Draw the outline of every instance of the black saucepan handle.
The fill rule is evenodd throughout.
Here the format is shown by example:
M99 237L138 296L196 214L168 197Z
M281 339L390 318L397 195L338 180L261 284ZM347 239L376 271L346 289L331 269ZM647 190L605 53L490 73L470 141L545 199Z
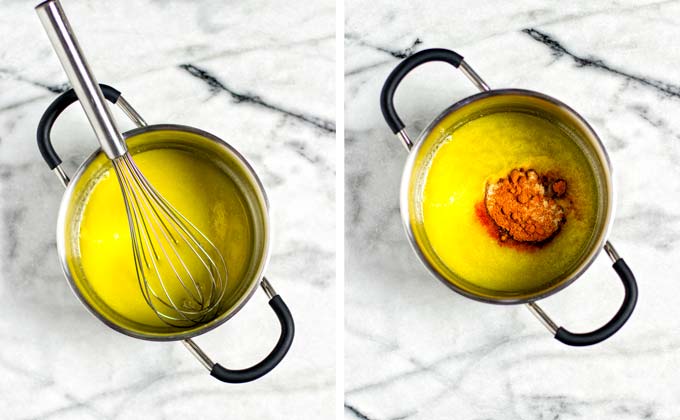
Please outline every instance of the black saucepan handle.
M437 61L448 63L457 68L463 63L463 57L455 52L447 49L427 49L414 54L400 62L387 78L381 92L380 103L383 116L388 125L395 135L406 127L394 109L394 96L397 88L404 77L411 71L422 64L430 62Z
M253 381L267 374L281 362L291 347L295 333L295 328L293 318L287 306L283 300L274 290L270 283L264 278L262 282L262 287L270 298L269 304L277 316L281 327L280 337L272 351L260 362L246 369L235 370L226 368L217 363L213 363L191 339L184 340L187 347L204 365L210 371L210 375L223 382L230 383L243 383Z
M269 304L276 314L279 320L281 327L281 331L279 339L272 351L260 362L246 369L236 370L226 368L216 363L209 374L223 382L232 383L243 383L252 381L261 377L269 372L280 363L290 348L294 337L294 322L291 314L287 306L280 296L278 295L269 300Z
M43 158L51 170L60 165L62 161L54 149L51 140L51 130L56 120L63 111L70 105L78 100L74 89L70 89L56 98L48 107L40 120L37 130L37 139L38 147ZM99 84L102 92L107 100L115 105L122 93L110 86L103 84Z
M632 314L637 302L638 294L638 290L636 280L634 275L626 263L617 253L608 241L605 246L605 250L613 262L612 266L623 284L625 292L623 302L619 309L612 319L601 327L593 331L586 333L573 333L563 327L559 327L534 303L530 303L529 307L544 323L554 334L555 339L565 344L572 346L587 346L599 343L607 339L617 332L628 320Z
M612 266L621 280L624 286L625 294L623 302L620 308L611 320L598 329L588 333L573 333L560 326L555 334L555 338L562 343L573 346L586 346L595 344L605 340L618 331L627 321L635 308L638 296L638 290L635 278L632 272L621 257Z

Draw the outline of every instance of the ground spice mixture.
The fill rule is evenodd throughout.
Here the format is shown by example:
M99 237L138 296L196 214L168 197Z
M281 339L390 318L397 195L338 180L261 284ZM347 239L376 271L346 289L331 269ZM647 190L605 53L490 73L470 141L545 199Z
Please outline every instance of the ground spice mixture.
M549 174L541 176L533 169L527 170L520 168L512 170L508 176L500 179L496 182L487 184L484 203L488 214L498 228L498 237L501 242L512 240L522 243L542 244L554 237L566 220L564 207L557 200L563 198L567 192L567 181Z

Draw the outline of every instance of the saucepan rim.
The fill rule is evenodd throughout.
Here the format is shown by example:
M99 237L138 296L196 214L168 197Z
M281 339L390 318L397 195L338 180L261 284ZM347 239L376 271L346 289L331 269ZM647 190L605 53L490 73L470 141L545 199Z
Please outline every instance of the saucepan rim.
M471 299L487 303L507 305L514 304L522 304L537 301L560 291L567 287L583 274L591 265L602 250L609 235L614 218L616 195L614 191L613 173L607 152L599 137L590 125L580 114L564 103L550 96L539 92L523 89L509 88L511 89L494 89L478 93L464 98L450 106L441 113L420 133L410 151L402 173L400 192L400 210L403 226L412 248L421 261L432 274L448 287L458 293ZM414 230L411 224L410 203L410 187L416 159L420 154L426 138L439 123L450 114L475 102L483 100L491 97L512 95L529 97L546 101L562 109L577 122L581 124L588 135L585 140L589 141L596 153L597 159L603 170L606 189L604 220L599 230L597 239L592 245L583 261L567 276L556 285L552 284L541 291L522 298L508 297L490 297L468 291L457 285L438 270L427 257L416 240Z
M252 186L261 196L264 203L263 220L263 255L250 281L249 289L239 298L237 304L213 320L197 328L193 327L188 331L179 331L173 334L160 333L159 335L140 333L123 327L110 320L89 303L77 285L69 269L66 254L66 236L65 231L67 214L74 192L75 187L85 171L89 166L102 152L100 148L96 150L82 163L74 174L66 189L61 201L58 215L57 228L57 247L62 270L72 291L91 314L113 329L121 333L135 338L153 341L174 341L183 340L203 334L216 328L230 319L243 308L257 290L270 259L270 225L269 204L263 184L246 158L227 142L212 134L197 128L175 124L156 124L137 127L122 134L125 141L137 135L160 131L176 131L196 135L213 142L226 149L243 167L253 181Z

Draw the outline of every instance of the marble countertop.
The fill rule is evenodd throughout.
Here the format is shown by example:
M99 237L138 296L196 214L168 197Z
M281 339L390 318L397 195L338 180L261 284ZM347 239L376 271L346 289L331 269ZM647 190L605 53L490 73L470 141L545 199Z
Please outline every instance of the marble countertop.
M55 243L55 223L63 189L40 157L35 142L36 123L51 100L65 88L66 78L35 15L32 2L0 0L0 212L0 300L0 406L2 419L161 419L190 418L213 419L329 419L335 411L335 238L335 40L335 2L326 0L297 7L274 1L250 1L227 5L219 1L122 1L108 2L63 0L63 4L99 81L117 87L149 123L170 122L198 127L230 142L251 162L264 184L272 207L273 241L267 276L289 306L296 320L297 334L289 355L270 375L252 383L231 386L215 381L181 343L156 343L128 338L106 327L87 312L70 291L59 266ZM216 362L236 368L255 363L273 348L280 329L263 293L258 292L243 310L225 325L196 339ZM65 112L52 133L69 174L98 146L79 106Z
M349 0L346 5L345 66L346 201L345 366L345 418L367 420L506 419L646 419L665 420L680 419L680 319L677 315L680 263L680 123L680 56L674 42L680 38L680 2L621 1L616 3L576 1L551 5L541 2L466 1L419 3ZM569 348L556 341L523 306L494 306L476 302L453 293L428 274L410 248L400 223L398 198L400 178L406 158L405 150L383 121L378 104L380 90L387 75L401 59L415 51L436 46L459 51L492 88L513 87L537 90L562 100L583 115L599 134L609 152L617 187L616 218L609 238L637 276L640 300L632 317L619 333L604 343L589 348ZM576 332L600 327L617 309L624 292L603 253L589 271L567 289L542 301L543 308L562 325ZM430 64L409 75L398 91L395 103L413 138L447 106L477 91L459 72L444 64Z

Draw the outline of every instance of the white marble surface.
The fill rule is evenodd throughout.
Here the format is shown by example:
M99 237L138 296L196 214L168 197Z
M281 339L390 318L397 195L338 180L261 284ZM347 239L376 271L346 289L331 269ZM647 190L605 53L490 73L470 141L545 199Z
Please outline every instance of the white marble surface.
M199 127L229 141L249 159L265 185L272 207L273 233L272 256L267 275L288 304L296 320L297 334L289 355L271 374L251 384L229 385L216 382L180 343L153 343L127 337L113 331L89 314L71 293L59 267L55 245L55 225L62 188L40 158L35 142L35 128L42 112L67 81L32 8L35 2L0 0L0 251L0 419L327 419L333 417L335 369L334 297L335 281L335 212L334 41L335 3L327 0L303 5L272 1L225 2L217 1L62 1L99 80L117 87L150 123L171 122ZM196 339L216 361L230 367L245 367L265 356L277 340L279 326L260 291L237 316L218 329ZM81 110L75 106L63 115L54 130L55 143L70 173L97 145ZM199 79L199 69L209 75Z
M407 2L349 0L346 4L346 210L345 361L346 418L367 420L410 419L537 419L680 419L680 320L677 300L680 268L680 90L680 50L675 46L680 38L680 2L619 1L613 2L574 1L557 3L514 1ZM456 49L492 87L520 87L543 92L570 104L592 124L609 150L618 189L617 215L610 238L638 277L640 299L629 323L610 340L591 348L569 348L555 341L523 306L502 307L474 302L453 293L428 274L409 247L399 219L398 188L406 154L381 117L378 102L380 89L389 71L415 46L416 50L433 47ZM624 293L603 254L589 271L566 290L541 302L548 313L564 326L576 331L597 328L615 312ZM462 75L445 64L430 64L411 74L398 91L396 105L413 137L447 106L476 91Z

